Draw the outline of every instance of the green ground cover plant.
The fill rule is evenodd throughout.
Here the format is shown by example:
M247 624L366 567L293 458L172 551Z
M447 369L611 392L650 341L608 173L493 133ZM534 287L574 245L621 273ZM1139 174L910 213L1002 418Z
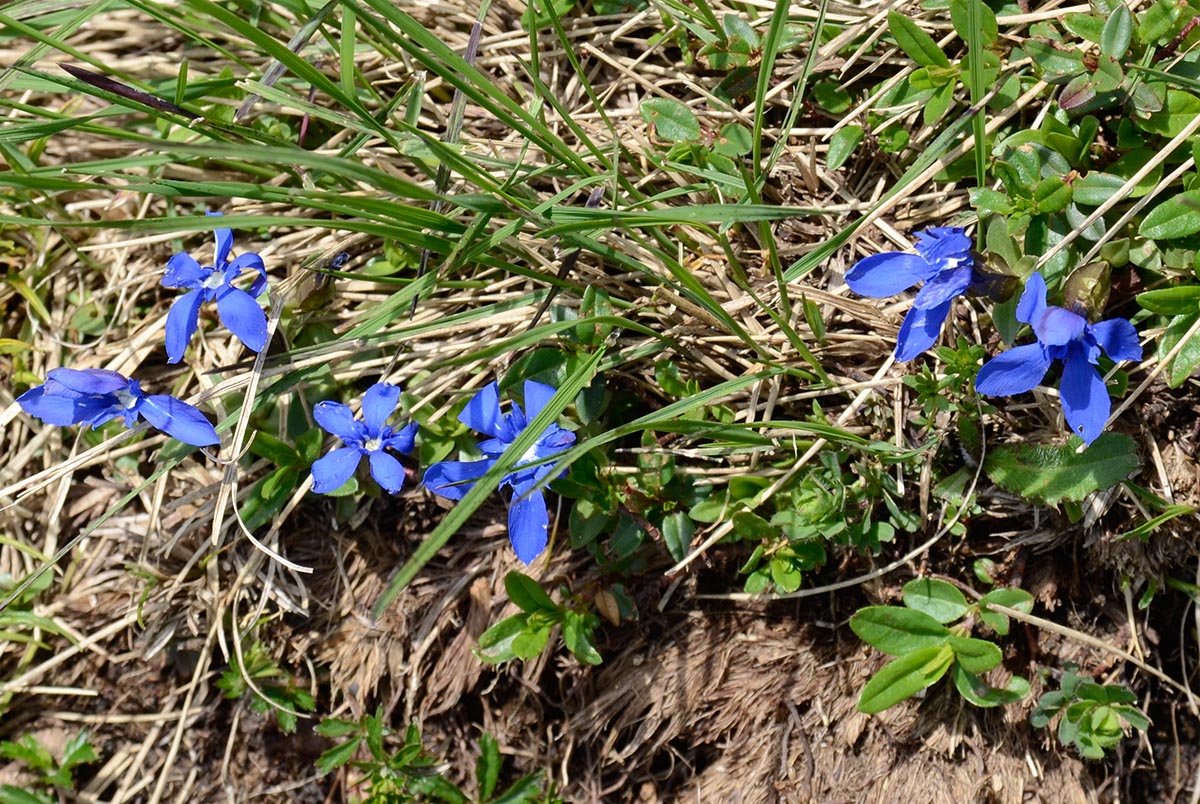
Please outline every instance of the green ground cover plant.
M362 801L539 801L728 796L733 780L763 801L869 797L901 734L925 760L939 754L907 716L948 727L970 717L1000 801L1036 794L1051 776L1088 799L1117 768L1165 765L1163 718L1200 717L1194 692L1196 571L1195 372L1200 362L1199 3L1097 1L1064 9L968 0L872 5L638 2L484 3L447 9L379 0L109 0L84 7L21 0L0 11L0 42L11 64L0 75L0 285L7 463L0 475L0 734L22 782L0 788L13 800L182 800L190 795ZM146 730L113 673L154 672L144 703L162 716ZM861 757L858 788L826 764L841 740ZM81 720L91 728L55 756L36 735ZM767 647L781 621L797 635L780 657L810 670L787 670ZM1172 781L1147 771L1157 788L1194 791L1200 765ZM929 771L913 761L896 789L928 783ZM857 732L837 734L821 697ZM289 759L268 772L255 763L275 750ZM1058 749L1040 737L1057 716ZM949 771L945 799L965 795Z

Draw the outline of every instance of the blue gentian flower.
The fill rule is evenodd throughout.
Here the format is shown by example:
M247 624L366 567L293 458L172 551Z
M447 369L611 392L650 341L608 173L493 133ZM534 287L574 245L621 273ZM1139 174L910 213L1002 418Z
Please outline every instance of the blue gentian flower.
M172 396L163 394L147 395L142 392L138 382L112 370L56 368L50 371L44 384L31 389L16 400L26 412L51 425L66 426L83 423L96 428L121 415L127 427L134 426L140 416L156 428L185 443L199 447L219 444L219 438L213 426L198 409Z
M500 456L539 413L554 394L555 388L533 381L526 381L523 386L528 415L515 402L507 415L500 413L498 385L494 382L480 390L468 403L458 418L465 425L489 437L478 445L486 458L475 462L446 461L430 465L424 476L424 483L434 494L456 500L461 499L483 475L489 471ZM508 519L510 540L519 559L528 565L545 549L548 539L548 513L543 493L539 486L553 471L554 462L528 466L532 462L553 456L575 442L575 435L552 423L499 484L514 489Z
M233 236L229 228L214 229L216 245L213 266L203 266L185 252L176 253L169 261L161 284L166 287L188 289L187 293L175 300L168 313L166 325L166 346L169 364L181 361L187 345L198 326L198 315L201 304L215 299L221 322L251 350L259 352L265 348L267 340L267 318L256 300L266 289L267 277L264 262L257 253L245 253L230 261ZM258 271L248 291L234 286L233 281L245 270Z
M382 488L393 494L401 490L405 476L404 466L385 450L390 448L402 454L413 452L417 423L410 423L397 431L385 424L396 408L401 392L400 386L387 383L377 383L369 388L364 396L362 406L363 421L359 421L346 405L332 401L320 401L314 408L314 417L319 425L328 432L342 439L345 446L336 449L314 462L311 469L314 493L328 493L337 489L352 477L363 456L368 457L371 475Z
M917 294L899 332L895 351L896 359L902 362L911 360L932 346L936 341L955 298L965 292L976 280L974 257L971 253L972 241L960 227L934 227L915 233L917 254L902 252L888 252L867 257L859 261L846 273L845 281L854 292L867 297L884 297L897 294L920 282L925 282Z
M1142 351L1136 330L1127 319L1111 319L1090 325L1083 316L1064 308L1046 305L1047 287L1041 275L1035 272L1029 279L1016 310L1016 319L1032 325L1038 343L1015 347L993 358L982 367L976 378L976 388L979 393L990 396L1019 394L1030 390L1039 384L1054 360L1062 360L1063 366L1059 394L1065 417L1072 430L1090 445L1100 434L1109 416L1111 401L1104 382L1096 366L1101 349L1114 361L1135 361L1141 359Z

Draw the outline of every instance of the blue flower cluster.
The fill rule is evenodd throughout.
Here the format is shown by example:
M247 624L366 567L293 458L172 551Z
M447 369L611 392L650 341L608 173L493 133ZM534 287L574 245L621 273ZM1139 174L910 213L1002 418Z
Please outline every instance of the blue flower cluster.
M53 368L45 382L19 396L20 407L50 425L99 427L119 417L131 428L140 419L189 445L208 446L221 443L215 428L196 407L167 394L144 394L138 381L101 368ZM200 305L213 300L223 324L248 348L260 353L265 349L269 323L257 300L266 290L266 266L256 252L233 257L233 232L225 228L214 229L216 245L211 265L203 265L184 251L169 259L162 286L186 290L167 311L167 362L180 362L198 328ZM327 400L313 407L313 418L325 431L341 439L342 445L312 463L312 491L325 495L347 484L365 457L373 479L386 493L400 493L408 472L396 455L411 455L416 445L416 423L392 427L388 422L400 402L401 386L376 382L362 398L361 420L344 403ZM529 416L514 402L508 414L500 412L499 386L493 382L473 397L457 419L487 437L479 444L481 461L442 461L425 470L425 486L442 498L460 499L483 477L555 394L551 386L527 381L523 388ZM551 424L509 473L500 478L499 487L510 486L513 496L509 511L509 537L518 557L527 565L545 549L550 521L543 489L554 468L553 457L575 442L575 434ZM245 290L235 284L247 270L254 276Z
M371 476L386 491L396 493L403 487L405 468L387 450L407 455L413 451L417 424L411 423L397 430L387 425L401 394L400 386L377 382L364 394L361 422L345 405L327 400L314 406L314 417L323 429L341 439L346 444L316 461L312 466L313 490L319 494L334 491L350 479L364 456L368 459ZM523 385L529 416L514 402L508 415L501 412L498 385L493 381L471 399L459 416L459 421L488 437L477 445L485 457L477 461L444 461L432 464L425 472L423 484L436 495L456 500L462 498L528 426L554 394L555 388L529 380ZM519 461L515 468L501 479L497 488L512 487L514 497L509 510L509 537L519 559L528 565L547 547L549 516L542 488L554 469L553 457L575 442L574 434L552 423Z
M200 446L220 444L215 429L198 409L170 395L143 395L139 382L113 371L98 369L51 369L45 383L26 392L17 400L26 412L53 426L84 424L97 428L120 415L127 426L133 426L139 417L184 443ZM166 345L169 363L178 363L197 328L200 303L216 299L219 314L233 333L248 347L259 352L266 346L267 326L266 315L255 300L267 287L266 267L258 254L248 253L231 260L232 232L227 227L215 229L216 247L213 266L202 266L188 254L180 252L169 260L162 283L165 287L190 289L169 309L166 327ZM231 284L245 269L258 272L248 292Z
M1097 365L1101 350L1115 361L1140 360L1142 352L1136 330L1127 319L1109 319L1092 325L1078 312L1047 305L1047 287L1041 275L1034 272L1028 280L1016 312L1017 320L1031 325L1038 342L1011 349L987 362L977 375L976 390L987 396L1004 396L1023 393L1037 387L1056 359L1064 364L1058 391L1068 425L1089 445L1102 433L1112 404ZM894 295L923 281L899 332L894 355L901 361L910 361L935 344L955 298L970 290L979 290L989 283L977 268L969 237L959 227L935 227L916 233L916 254L889 252L863 258L846 273L847 285L862 296L879 297Z
M198 409L168 394L145 395L138 381L109 370L56 368L49 372L45 383L22 394L17 400L26 412L55 427L82 424L97 428L119 417L130 427L141 419L178 440L198 447L220 444L215 428ZM233 237L229 228L216 228L213 265L204 265L183 251L168 260L162 285L186 290L168 310L165 341L169 364L180 362L197 329L201 304L215 301L221 322L249 349L260 352L267 346L268 320L257 300L267 288L268 279L263 259L253 252L231 257ZM417 423L394 427L388 424L400 401L401 387L382 381L371 386L364 395L360 420L347 405L329 400L317 403L312 411L317 424L343 444L315 461L311 468L313 492L327 494L346 485L366 457L371 477L389 494L401 491L408 471L396 456L414 452ZM501 413L498 386L494 381L472 397L458 419L487 437L477 446L485 458L477 461L443 461L429 466L423 481L434 494L458 500L483 477L556 393L555 388L527 380L524 387L528 416L515 402L508 414ZM497 486L513 489L509 518L510 539L519 558L528 565L547 547L549 518L543 488L555 468L554 457L575 442L574 434L552 423ZM234 284L247 270L254 275L246 290Z

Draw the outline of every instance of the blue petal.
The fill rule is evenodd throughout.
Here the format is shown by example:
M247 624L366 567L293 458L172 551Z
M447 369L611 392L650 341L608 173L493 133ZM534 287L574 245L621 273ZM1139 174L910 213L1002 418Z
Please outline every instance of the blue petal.
M498 398L498 386L496 382L492 382L480 390L466 405L458 418L460 422L477 431L492 436L500 436L503 417L500 410Z
M1044 280L1040 274L1035 272L1028 278L1020 300L1017 306L1015 316L1018 321L1031 324L1046 309L1047 288Z
M129 380L118 372L104 369L88 369L80 370L65 368L58 368L48 372L46 388L47 394L77 397L87 395L112 394L129 388Z
M899 331L895 351L896 359L902 363L913 359L931 347L936 341L953 302L952 298L938 306L930 308L919 308L915 306L910 309Z
M24 411L48 424L58 426L67 426L80 423L83 419L79 418L78 410L75 399L59 396L45 394L44 386L37 386L24 393L16 400Z
M971 283L973 276L973 268L969 263L961 266L940 272L925 283L914 299L913 308L931 309L951 300L964 293Z
M527 566L545 549L548 539L548 514L545 499L542 490L533 490L533 483L517 485L514 489L514 498L509 511L509 537L517 556Z
M313 410L314 419L324 430L340 438L346 443L360 445L366 437L365 426L356 420L351 410L343 404L329 400L316 403Z
M424 476L423 483L430 491L439 496L457 500L462 498L471 488L476 480L482 477L494 463L493 459L472 462L446 461L436 463L429 467Z
M1039 384L1050 366L1050 360L1042 346L1037 343L1015 347L992 358L978 372L975 383L977 392L987 396L1002 396L1018 394L1031 390Z
M1084 332L1087 326L1086 318L1060 307L1046 307L1046 308L1031 321L1035 333L1042 344L1049 346L1058 346L1068 344L1080 337Z
M259 297L266 288L268 280L264 263L261 257L255 253L244 253L235 258L225 270L225 281L228 285L244 270L249 269L257 271L259 275L254 279L248 291L249 295L255 298Z
M361 453L351 447L342 447L335 450L315 461L311 468L313 483L312 488L314 492L323 494L331 492L337 489L347 482L353 475L361 459Z
M869 297L884 297L894 295L936 274L937 268L919 256L902 252L889 252L867 257L856 263L845 275L846 284L857 294Z
M153 426L182 442L196 446L207 446L221 443L213 426L201 411L189 404L169 395L161 394L145 396L138 406L138 412Z
M530 380L524 382L525 407L529 420L536 417L555 394L557 389L551 386Z
M961 227L933 227L914 233L917 251L924 259L940 268L947 268L949 263L964 261L969 265L971 261L970 253L973 243Z
M182 360L187 346L198 326L198 312L203 299L203 291L198 289L190 291L177 299L169 309L166 324L165 344L169 363L177 363Z
M1111 408L1111 401L1105 385L1097 369L1088 361L1086 345L1081 342L1071 344L1064 362L1064 367L1059 390L1065 418L1073 431L1081 436L1089 446L1102 432Z
M400 386L387 383L376 383L369 388L363 397L362 411L368 437L378 437L384 424L394 411L398 402L401 392Z
M215 244L214 267L218 270L222 270L225 266L228 260L229 251L231 250L233 239L232 231L227 228L219 228L214 230Z
M540 457L545 457L554 454L562 449L575 443L576 437L573 432L563 429L557 425L553 424L539 437L536 447L536 454Z
M185 252L181 252L172 256L168 262L161 284L165 287L174 288L199 288L211 272L203 267L193 258Z
M248 348L256 352L261 352L267 344L267 318L262 309L250 294L238 288L227 287L217 296L217 305L221 320L230 331Z
M412 453L415 446L415 435L418 430L418 424L414 422L407 425L387 439L385 446L395 450L405 455Z
M382 451L372 451L369 457L371 475L382 488L393 494L397 493L401 490L405 477L405 471L403 465L392 456Z
M1097 323L1091 327L1091 331L1097 342L1109 357L1115 361L1137 361L1142 359L1142 350L1136 329L1127 319L1110 319Z

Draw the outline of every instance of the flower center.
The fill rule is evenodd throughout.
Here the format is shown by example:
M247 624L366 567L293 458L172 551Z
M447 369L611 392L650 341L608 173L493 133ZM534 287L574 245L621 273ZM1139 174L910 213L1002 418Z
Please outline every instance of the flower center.
M214 269L202 282L202 286L206 289L211 290L215 290L221 287L224 283L224 277L222 273Z
M138 401L138 397L133 394L127 389L122 389L115 392L118 402L118 406L124 410L128 410L134 408Z
M375 437L364 441L363 446L368 452L372 452L381 450L383 445L382 443L382 439Z

